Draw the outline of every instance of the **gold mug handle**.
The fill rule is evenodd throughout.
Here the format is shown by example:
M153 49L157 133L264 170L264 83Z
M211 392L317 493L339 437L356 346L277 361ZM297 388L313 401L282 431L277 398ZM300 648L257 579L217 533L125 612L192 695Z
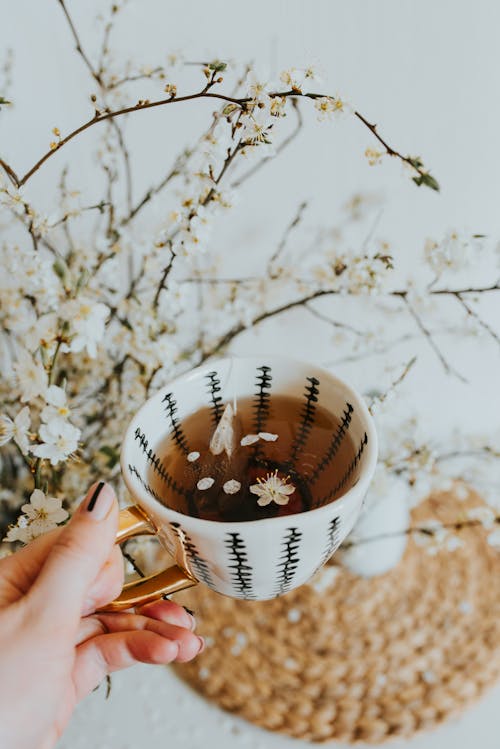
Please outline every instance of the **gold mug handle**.
M174 565L158 573L126 584L125 584L121 594L114 600L100 610L104 612L115 612L141 605L197 584L197 580L178 565ZM119 511L119 525L115 542L119 544L130 538L139 535L156 535L156 531L148 518L139 507L133 505Z

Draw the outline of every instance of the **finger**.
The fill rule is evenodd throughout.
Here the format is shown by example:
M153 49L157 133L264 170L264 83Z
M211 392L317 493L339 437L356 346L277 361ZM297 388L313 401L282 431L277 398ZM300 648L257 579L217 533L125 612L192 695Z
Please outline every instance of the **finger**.
M40 613L41 624L47 618L51 621L67 622L75 627L78 623L87 590L97 577L100 569L110 555L115 539L118 521L118 508L113 489L102 481L92 486L82 503L68 524L57 537L41 571L29 594L30 601Z
M179 651L175 659L181 662L189 660L200 651L203 645L203 640L186 628L138 614L116 612L108 614L104 613L95 615L107 633L123 632L133 630L145 630L154 632L168 639L178 642L179 646Z
M138 662L154 664L166 664L175 660L179 650L179 646L177 642L165 638L157 633L146 630L138 630L111 634L101 635L88 640L77 648L73 676L76 693L76 701L80 700L95 688L109 674L115 671L126 668Z
M75 644L80 644L84 641L100 634L121 631L126 631L138 628L143 629L146 625L145 618L163 622L192 632L195 628L195 619L185 609L170 601L159 601L144 606L137 610L137 613L131 612L112 613L110 620L105 613L85 617L81 620ZM161 634L168 635L165 629L156 629ZM173 633L169 629L168 634Z
M95 636L78 646L73 676L74 683L77 691L77 699L80 699L97 686L107 674L127 667L137 662L157 664L165 664L174 661L183 662L190 660L203 650L204 644L202 640L186 630L152 620L147 620L144 624L144 628L137 628L142 617L131 614L110 614L105 617L106 621L102 621L103 616L99 617L99 627L108 629L109 633ZM122 631L118 628L132 625L135 629ZM166 635L167 631L179 639ZM125 621L131 616L135 621Z
M43 535L32 541L25 547L10 556L0 560L0 602L5 603L13 602L27 593L40 571L57 537L63 529L58 528Z
M82 616L86 616L101 608L118 596L123 587L124 573L123 557L118 546L114 546L109 557L100 570L96 579L87 591L81 614Z
M192 631L196 628L196 622L194 616L189 613L185 608L172 601L160 600L136 608L136 613L155 619L181 627L189 629Z

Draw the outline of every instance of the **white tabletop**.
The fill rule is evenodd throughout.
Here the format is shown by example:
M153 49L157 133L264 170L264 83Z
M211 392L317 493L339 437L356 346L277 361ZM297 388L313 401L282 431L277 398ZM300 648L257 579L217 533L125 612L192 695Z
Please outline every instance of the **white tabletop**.
M111 695L106 703L104 686L91 695L81 704L57 749L146 749L199 749L203 747L223 749L291 749L312 744L261 730L220 710L196 694L169 669L157 666L139 666L113 676ZM499 717L500 689L499 685L462 716L431 732L418 735L415 739L390 743L391 749L409 748L413 749L470 749L475 746L484 749L498 749L500 721ZM340 749L346 745L334 744Z

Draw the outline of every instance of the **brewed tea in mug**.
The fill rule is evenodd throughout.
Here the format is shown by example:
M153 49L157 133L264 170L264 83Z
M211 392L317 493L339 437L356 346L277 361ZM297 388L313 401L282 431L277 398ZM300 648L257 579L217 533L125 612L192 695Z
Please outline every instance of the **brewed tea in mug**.
M303 397L276 395L263 404L255 397L246 397L231 403L233 438L230 452L211 453L210 443L227 404L223 403L216 413L208 406L199 409L182 420L182 440L172 434L155 447L155 453L161 457L163 465L173 480L172 487L167 491L153 468L148 479L167 507L189 516L218 521L250 521L308 511L321 503L322 498L330 493L332 488L339 487L329 498L332 503L341 492L340 483L357 451L346 427L352 407L348 402L340 418L317 404L318 382L312 378ZM265 493L266 481L274 476L278 487L288 487L290 494L282 494L283 505L271 500L266 504L260 504L252 488L261 484ZM330 449L332 438L340 431L344 434L334 451Z

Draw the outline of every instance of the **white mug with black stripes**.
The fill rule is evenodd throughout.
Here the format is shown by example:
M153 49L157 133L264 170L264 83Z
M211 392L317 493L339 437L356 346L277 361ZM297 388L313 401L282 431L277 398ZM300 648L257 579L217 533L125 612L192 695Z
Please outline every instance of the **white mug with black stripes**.
M377 456L377 437L372 419L362 397L351 387L326 370L302 361L271 355L272 356L230 357L213 360L176 379L161 389L140 408L127 429L121 452L122 473L134 504L121 511L117 542L142 534L155 534L174 559L173 566L153 576L127 584L119 597L108 606L108 610L120 610L153 600L202 582L216 592L235 598L255 600L271 599L304 584L330 558L353 527L374 472ZM186 417L213 402L219 414L220 404L250 397L265 397L271 409L274 395L302 398L312 389L304 386L314 381L314 402L334 416L339 426L323 455L318 457L320 467L330 462L347 433L354 446L352 458L339 482L309 509L297 513L236 522L200 518L168 507L169 495L175 488L175 481L168 471L157 448L170 437L186 450L182 425Z

